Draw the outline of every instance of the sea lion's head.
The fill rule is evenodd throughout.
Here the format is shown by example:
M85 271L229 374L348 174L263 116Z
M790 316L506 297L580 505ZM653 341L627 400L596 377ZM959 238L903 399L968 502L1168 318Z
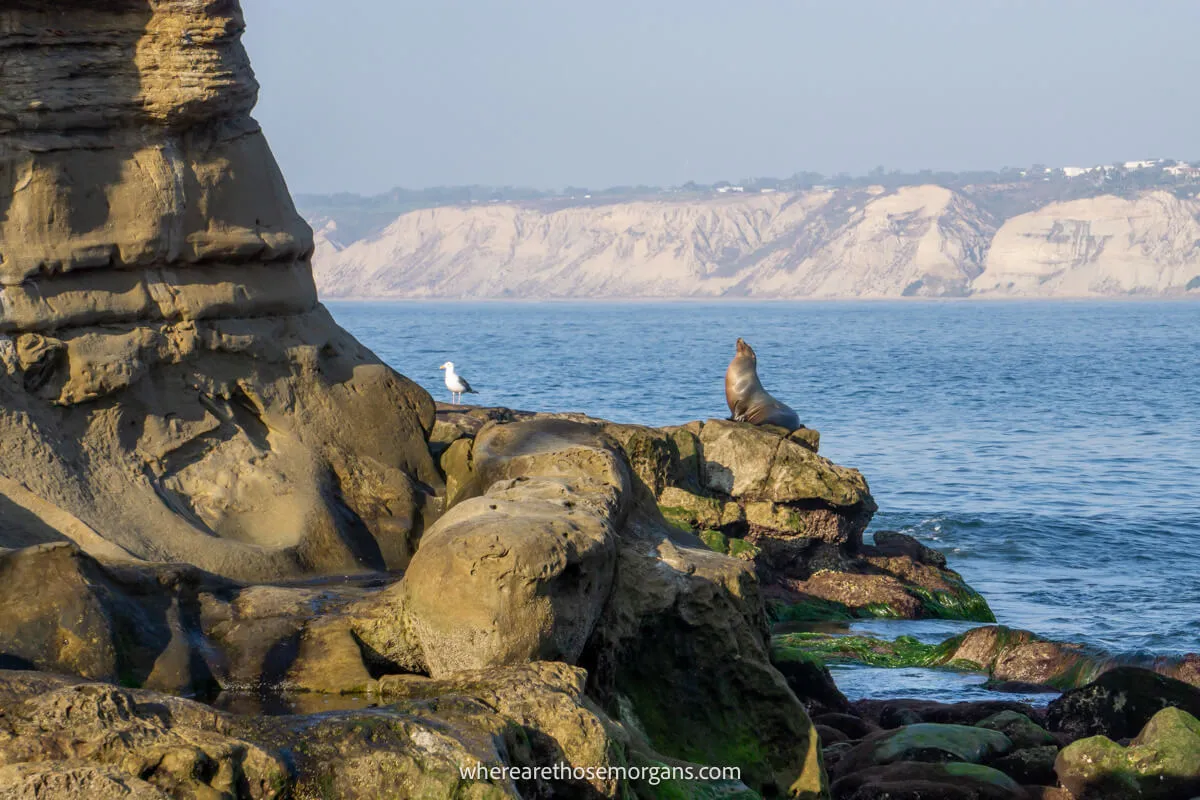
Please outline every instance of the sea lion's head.
M756 362L756 354L752 347L745 342L742 338L738 338L736 344L736 357L744 357Z

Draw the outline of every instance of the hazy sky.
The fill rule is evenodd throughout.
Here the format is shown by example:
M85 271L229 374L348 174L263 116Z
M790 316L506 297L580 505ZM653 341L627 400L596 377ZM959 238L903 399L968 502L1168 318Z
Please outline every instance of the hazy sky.
M1200 0L1041 0L1034 2L987 0L468 0L242 0L249 28L245 40L263 89L257 113L294 192L379 192L391 188L471 184L598 187L790 175L799 170L862 173L874 167L967 169L1031 165L1085 165L1151 157L1200 158Z

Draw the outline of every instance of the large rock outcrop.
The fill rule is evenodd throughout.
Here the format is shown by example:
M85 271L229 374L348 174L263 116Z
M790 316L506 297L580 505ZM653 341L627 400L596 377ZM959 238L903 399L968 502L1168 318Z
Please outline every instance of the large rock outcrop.
M117 0L104 4L9 2L0 13L0 383L0 548L69 540L97 556L187 562L210 572L249 579L401 567L411 554L422 508L441 481L425 448L434 408L426 392L392 371L340 329L318 303L309 265L312 232L296 213L262 133L249 114L258 90L239 39L243 25L236 2Z
M567 415L528 415L502 411L456 412L442 414L437 438L452 440L442 453L449 483L466 487L455 504L427 532L402 581L346 610L356 637L392 669L406 666L441 679L463 669L487 669L550 657L587 667L589 695L612 717L647 739L647 745L670 759L739 767L746 783L767 792L817 798L825 787L817 737L798 697L770 662L762 600L752 565L711 551L697 538L665 522L647 482L662 486L681 478L667 466L656 472L646 459L664 433ZM457 459L454 446L461 441L466 457Z

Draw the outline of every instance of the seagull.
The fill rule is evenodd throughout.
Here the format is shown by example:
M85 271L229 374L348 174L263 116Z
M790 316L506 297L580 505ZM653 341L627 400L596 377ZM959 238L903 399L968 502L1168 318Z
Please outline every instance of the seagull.
M445 371L445 377L444 381L447 388L451 391L452 397L452 404L460 404L463 393L478 393L470 385L467 380L455 372L454 363L447 361L438 368Z

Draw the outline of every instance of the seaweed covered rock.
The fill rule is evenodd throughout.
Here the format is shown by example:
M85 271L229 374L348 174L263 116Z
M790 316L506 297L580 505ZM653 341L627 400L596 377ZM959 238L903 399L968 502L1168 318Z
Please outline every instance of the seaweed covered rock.
M1040 684L1066 689L1081 685L1095 677L1102 669L1102 659L1092 656L1080 645L1046 640L1030 632L1001 626L985 626L969 631L960 638L954 650L953 658L979 665L995 680Z
M994 620L984 600L947 567L943 555L902 534L883 531L872 545L863 544L863 534L877 507L860 472L837 465L816 454L817 432L804 429L792 432L717 419L658 431L630 426L606 426L606 430L622 445L632 465L636 483L656 498L661 514L670 523L697 535L714 550L753 562L776 619L847 618L858 616L929 617Z
M766 649L766 623L752 567L743 562L679 542L645 509L634 509L622 533L614 590L581 662L589 671L589 689L612 715L644 733L655 748L665 755L693 762L741 767L743 780L770 793L816 799L826 790L818 738L804 708L781 674L771 666Z
M251 580L402 567L411 554L423 509L441 484L425 443L435 411L427 393L386 366L339 328L317 302L310 267L312 233L296 212L262 133L249 115L258 89L240 41L243 23L237 3L119 2L85 7L33 1L7 8L0 38L0 116L4 121L0 163L0 403L1 473L0 548L71 540L93 555L188 563L214 573Z
M1077 797L1087 800L1125 800L1130 797L1148 800L1170 800L1190 797L1200 793L1200 722L1189 713L1170 706L1157 712L1126 748L1103 736L1095 736L1073 742L1059 753L1055 766L1060 782Z

